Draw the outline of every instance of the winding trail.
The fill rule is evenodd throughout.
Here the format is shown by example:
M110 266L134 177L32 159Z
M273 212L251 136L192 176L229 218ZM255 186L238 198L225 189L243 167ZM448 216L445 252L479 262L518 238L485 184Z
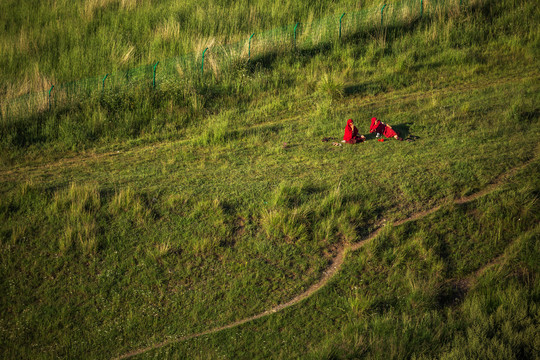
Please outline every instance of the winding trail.
M344 261L346 253L359 249L377 237L386 226L381 226L367 237L356 243L340 247L332 262L318 282L314 284L308 289L287 302L253 316L236 321L230 324L186 336L173 338L146 347L131 351L120 356L114 359L125 359L176 343L211 334L236 327L241 325L275 313L292 306L310 297L327 284L339 271ZM492 183L482 190L478 192L468 196L456 199L449 203L462 204L473 201L492 192L502 184L507 179L511 177L534 161L536 157L535 157L522 164L497 177ZM428 210L416 213L405 219L394 222L389 226L396 227L402 225L408 222L415 221L436 212L445 204L443 203ZM483 273L487 268L500 261L504 254L490 262L467 278L466 281L470 282Z

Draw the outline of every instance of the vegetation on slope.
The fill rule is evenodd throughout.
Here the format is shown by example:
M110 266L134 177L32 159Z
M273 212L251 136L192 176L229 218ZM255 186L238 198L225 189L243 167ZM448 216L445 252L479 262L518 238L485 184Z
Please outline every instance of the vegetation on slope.
M360 241L378 227L442 204L441 210L425 218L388 229L361 250L347 254L343 270L324 289L302 303L244 326L143 353L142 357L197 358L267 358L302 357L325 358L386 357L532 357L538 347L538 157L538 11L531 2L474 1L462 11L416 21L382 34L376 29L345 39L342 44L264 57L206 82L188 82L176 88L109 93L69 106L2 122L0 177L0 309L0 350L3 358L109 358L171 338L197 333L257 314L294 297L318 280L340 247ZM324 136L341 137L346 118L353 118L364 133L372 116L380 117L403 134L420 136L414 143L369 140L355 146L334 147L319 140ZM482 190L501 175L528 163L491 193L467 204L452 204L452 200ZM104 12L121 12L126 2L111 2ZM57 11L74 11L57 1Z

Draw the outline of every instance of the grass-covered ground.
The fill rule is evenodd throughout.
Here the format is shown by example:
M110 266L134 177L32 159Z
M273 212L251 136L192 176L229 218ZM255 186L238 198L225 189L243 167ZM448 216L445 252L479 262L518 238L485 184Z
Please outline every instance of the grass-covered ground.
M124 90L16 118L2 119L0 166L0 354L2 358L113 358L148 347L139 358L449 358L537 358L540 284L538 276L539 242L539 44L538 9L532 1L470 1L459 11L415 21L401 27L356 34L335 45L264 56L205 82L187 81L172 88ZM381 226L381 233L358 250L346 252L343 265L323 288L298 304L237 327L183 341L174 340L229 324L264 312L297 296L319 280L340 250L364 239ZM420 137L414 142L376 141L372 135L360 145L336 147L320 140L325 137L341 138L348 117L366 134L371 116L377 116L403 134ZM151 2L111 2L100 11L149 26L147 17L123 14L134 3L132 12L148 8ZM38 19L59 11L83 15L83 10L55 1L56 7L40 7ZM15 33L16 5L11 18L2 12L3 44ZM454 200L491 188L485 195L463 204ZM442 207L414 221L398 222L438 206ZM250 10L245 7L222 4L228 14ZM106 33L110 23L96 21L96 31ZM35 62L63 50L54 46ZM16 71L3 71L4 79L16 76ZM306 6L297 16L310 16ZM2 80L3 90L11 86L9 80ZM2 62L13 59L2 52ZM91 70L100 66L89 60ZM155 346L169 339L168 346Z
M377 4L372 0L365 1L361 4L348 0L333 1L313 0L308 3L288 0L273 1L257 0L226 1L218 0L188 1L124 0L50 0L41 1L27 0L21 1L5 0L0 3L0 25L3 33L0 39L0 94L4 97L12 97L31 91L49 90L52 85L149 64L165 59L202 51L202 46L210 44L227 44L243 39L252 33L266 31L301 21L311 21L320 17L369 8Z

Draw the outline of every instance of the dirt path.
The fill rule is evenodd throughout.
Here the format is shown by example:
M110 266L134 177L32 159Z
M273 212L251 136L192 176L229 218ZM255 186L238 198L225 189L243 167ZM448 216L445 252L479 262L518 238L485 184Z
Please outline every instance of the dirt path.
M359 249L377 237L381 231L385 228L385 224L376 230L367 237L356 243L340 247L336 255L327 269L319 281L311 286L308 290L298 295L289 301L258 314L220 327L182 337L172 338L150 346L131 351L116 358L117 359L125 359L172 344L215 333L236 327L255 320L275 313L299 303L313 295L322 288L337 274L341 267L348 252L355 251ZM535 160L535 157L527 162L501 175L484 189L474 194L454 200L453 203L458 204L463 204L475 200L492 192L506 180ZM466 284L462 285L468 289L471 283L485 272L490 267L500 262L504 256L504 254L491 261L465 279ZM421 212L416 213L408 218L395 222L389 226L396 227L409 222L418 220L439 210L442 205L439 205L431 209Z

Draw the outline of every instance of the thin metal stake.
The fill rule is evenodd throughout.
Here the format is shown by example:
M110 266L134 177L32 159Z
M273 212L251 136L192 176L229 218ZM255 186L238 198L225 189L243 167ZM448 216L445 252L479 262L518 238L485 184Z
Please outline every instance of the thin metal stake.
M156 76L156 68L159 63L159 62L158 60L154 66L153 71L153 87L155 90L156 82L155 80Z
M249 39L248 54L248 60L250 59L250 55L251 41L252 37L256 34L255 33L251 34L251 35Z
M296 50L296 40L297 28L300 23L296 23L295 27L294 28L294 47Z
M202 54L202 60L201 71L201 75L203 75L204 71L204 62L205 52L209 49L207 48L209 47L205 48Z
M341 39L342 27L342 19L345 15L345 13L343 13L340 18L339 21L339 39Z
M104 90L105 85L105 81L109 74L106 74L102 81L102 90Z
M55 85L52 85L49 91L48 98L49 112L51 109L51 91L53 90L54 86Z

